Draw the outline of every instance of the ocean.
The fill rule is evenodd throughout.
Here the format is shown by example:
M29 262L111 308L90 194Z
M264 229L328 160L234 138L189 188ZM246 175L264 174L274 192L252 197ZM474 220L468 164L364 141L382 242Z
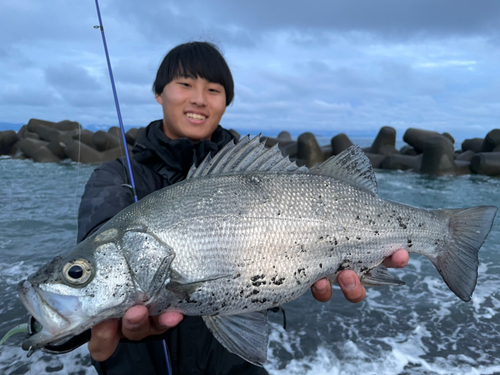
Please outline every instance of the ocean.
M299 374L365 374L389 375L438 374L500 374L500 220L497 216L492 230L480 253L479 280L471 302L465 303L452 294L430 262L425 257L412 255L408 267L390 272L406 282L406 286L368 288L366 300L356 305L345 300L339 288L335 286L332 301L325 303L316 302L309 292L286 306L287 330L282 327L283 315L270 313L271 331L266 368L272 375ZM16 294L16 284L55 256L71 248L76 242L76 217L80 198L86 181L95 167L69 162L58 164L36 164L29 160L14 160L0 156L0 301L0 337L17 324L26 323L28 315ZM431 177L405 172L377 171L380 197L424 208L455 208L479 205L500 205L500 179L483 176ZM95 374L85 346L64 355L50 355L37 351L28 359L20 347L23 335L15 335L0 347L0 373L5 375L24 374Z

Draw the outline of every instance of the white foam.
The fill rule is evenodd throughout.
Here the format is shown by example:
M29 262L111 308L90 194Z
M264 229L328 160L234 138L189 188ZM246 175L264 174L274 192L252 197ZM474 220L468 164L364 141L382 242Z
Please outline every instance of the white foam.
M330 349L325 345L321 345L314 356L310 356L300 359L292 359L282 368L282 363L273 356L273 351L269 351L268 363L264 366L271 375L297 374L314 375L356 375L360 374L373 375L421 374L464 375L494 374L500 370L500 364L491 364L490 366L478 365L476 360L464 355L450 355L445 358L433 353L433 360L427 359L430 350L424 343L423 338L430 339L432 336L425 324L419 324L407 337L399 333L396 337L387 337L379 339L391 349L381 351L380 355L369 357L353 341L347 341L339 351L341 355L341 359ZM283 341L278 341L274 345L280 345ZM288 336L279 336L283 339Z
M29 275L37 271L39 266L32 264L26 264L23 260L15 263L0 263L0 268L2 271L0 276L0 280L10 285L17 285L21 279L25 278Z
M7 346L0 346L0 373L3 375L19 374L24 373L40 375L48 374L55 375L66 375L71 373L75 373L89 375L95 375L96 371L90 363L88 351L86 346L81 347L72 352L58 355L51 355L38 351L28 358L25 351L21 350L21 347ZM28 372L20 372L26 370Z

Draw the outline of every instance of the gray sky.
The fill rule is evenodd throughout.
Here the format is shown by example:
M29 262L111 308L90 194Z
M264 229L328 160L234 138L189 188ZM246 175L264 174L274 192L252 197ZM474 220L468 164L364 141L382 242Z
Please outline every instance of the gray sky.
M374 135L381 126L389 125L397 128L399 138L409 126L449 132L457 138L482 137L491 129L500 127L500 1L427 0L287 1L233 1L100 0L100 6L125 126L144 126L161 116L161 108L154 99L151 88L158 66L166 52L177 44L195 40L211 41L220 47L231 69L235 80L235 99L222 120L222 125L243 132L274 134L286 129L296 134L307 131L330 136L342 132L352 135ZM32 117L55 121L66 119L78 121L86 128L92 125L115 126L117 121L100 32L93 27L98 23L94 0L0 0L0 123L24 124Z

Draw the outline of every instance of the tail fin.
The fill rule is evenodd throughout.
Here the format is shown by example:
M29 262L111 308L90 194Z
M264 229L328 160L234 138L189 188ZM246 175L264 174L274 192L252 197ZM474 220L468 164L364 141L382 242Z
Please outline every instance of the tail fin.
M440 211L450 217L449 225L453 234L452 238L439 255L431 260L438 270L448 287L460 298L464 301L469 301L477 283L478 271L478 252L490 231L498 208L491 206L479 206L465 209L455 209Z

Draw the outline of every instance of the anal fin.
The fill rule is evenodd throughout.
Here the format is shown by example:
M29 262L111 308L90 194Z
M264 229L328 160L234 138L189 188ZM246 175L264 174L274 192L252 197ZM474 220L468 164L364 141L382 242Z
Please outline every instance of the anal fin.
M229 351L239 356L252 364L260 366L267 360L268 334L267 315L267 310L237 315L227 315L205 316L202 317L209 329L218 341Z
M398 286L405 285L405 282L396 278L390 274L387 268L382 264L381 264L372 270L368 271L365 275L361 277L361 284L365 286Z

